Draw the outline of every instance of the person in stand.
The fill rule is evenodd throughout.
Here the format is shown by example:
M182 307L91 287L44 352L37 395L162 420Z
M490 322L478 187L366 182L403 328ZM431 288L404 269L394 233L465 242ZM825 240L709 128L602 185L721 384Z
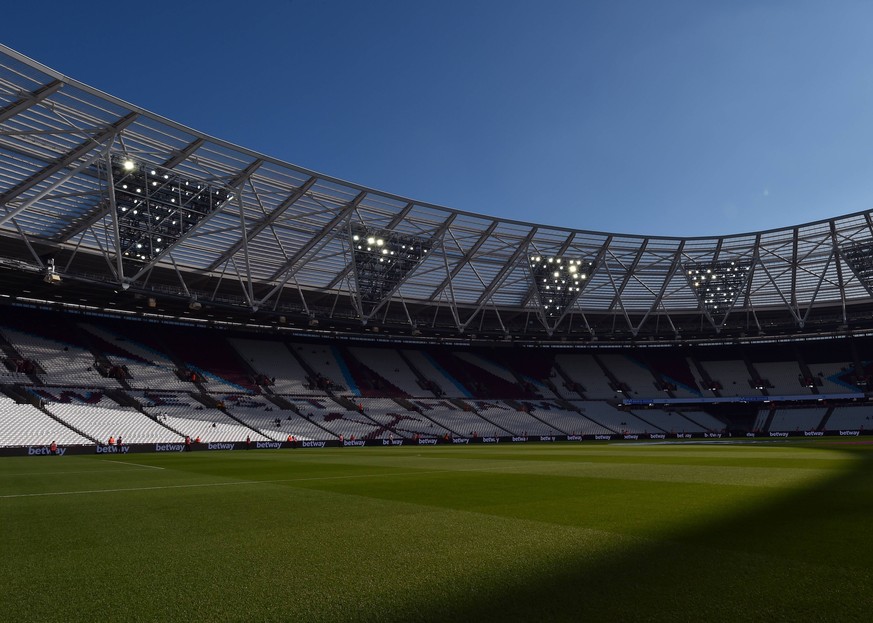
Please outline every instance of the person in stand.
M116 445L120 448L123 445L121 436L119 436L116 441Z
M108 440L108 445L111 446L115 445L115 441L114 436L111 435Z
M185 435L185 450L190 452L191 448L191 440L190 436Z
M195 443L201 443L201 439L200 436L197 436L195 439Z
M52 439L50 446L50 454L55 455L59 454L58 453L58 446L56 441Z
M250 449L251 445L251 441L250 436L247 436L246 441L246 449Z

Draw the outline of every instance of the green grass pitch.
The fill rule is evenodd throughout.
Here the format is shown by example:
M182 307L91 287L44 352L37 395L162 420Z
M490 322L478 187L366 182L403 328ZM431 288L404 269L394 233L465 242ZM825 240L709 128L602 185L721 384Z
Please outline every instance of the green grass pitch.
M0 620L7 621L282 621L873 621L873 445L820 441L812 443L728 444L546 444L420 448L356 448L8 458L0 459Z

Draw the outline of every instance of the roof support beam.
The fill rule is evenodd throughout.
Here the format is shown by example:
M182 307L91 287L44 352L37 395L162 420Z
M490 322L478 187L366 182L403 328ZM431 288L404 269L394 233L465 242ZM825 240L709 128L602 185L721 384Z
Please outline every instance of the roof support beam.
M676 272L681 266L681 262L686 240L682 239L676 251L670 268L655 299L649 309L643 317L636 328L638 332L641 328L651 314L658 309L662 302L670 282Z
M0 207L6 207L10 202L66 168L80 159L107 140L112 138L135 121L138 117L138 113L132 112L111 125L107 130L91 140L87 140L51 164L10 189L0 196ZM21 207L6 214L0 222L1 224L21 211Z
M65 183L70 179L99 160L101 156L99 153L80 163L77 167L70 171L35 195L0 217L0 226L4 225L8 221L28 209L43 198Z
M64 83L58 80L55 80L29 93L25 96L1 109L0 110L0 124L19 114L58 91L62 87Z
M433 302L436 298L449 284L452 280L475 255L479 249L488 239L497 227L499 222L493 220L484 233L480 236L476 242L453 267L445 279L435 288L428 301Z
M164 162L162 166L164 168L170 169L174 168L186 160L205 143L205 139L201 138L198 138L184 148L175 152L173 156Z
M629 317L628 317L621 299L621 295L628 284L633 277L636 269L644 255L650 239L645 238L631 264L626 270L625 275L620 286L616 289L614 297L609 307L611 310L618 304L623 311L626 318L629 322Z
M797 273L799 265L798 255L799 239L799 230L796 226L793 230L792 252L791 271L791 290L790 299L792 307L799 311L796 293L797 277Z
M270 280L275 280L291 269L326 236L340 223L352 213L366 196L366 191L361 191L354 199L345 206L314 236L278 269L270 278Z
M538 227L533 226L523 240L521 240L510 258L504 264L500 270L477 300L475 309L463 326L465 328L469 323L481 310L491 298L493 294L503 281L507 274L517 266L517 261L520 256L527 253L528 247L531 241L538 231Z
M341 222L348 218L366 196L367 191L361 191L357 196L337 213L333 219L324 225L318 233L314 236L290 258L271 276L270 281L282 278L267 294L258 301L258 306L263 306L265 302L282 289L287 281L295 275L302 265L301 260L314 248L327 238L328 240L338 233L334 231Z
M245 241L253 239L265 229L277 221L282 214L306 194L317 181L318 177L312 176L272 211L252 227L251 230L245 231L243 226L243 234L240 240L234 244L226 251L206 268L206 272L214 271L231 257L235 255L246 243Z
M837 236L835 223L833 220L829 222L830 228L830 234L833 246L833 251L837 258L836 264L836 268L838 280L838 287L840 295L841 307L843 324L847 323L845 284L842 273L841 261L839 261L840 255L839 245L837 240ZM863 282L863 278L858 280Z

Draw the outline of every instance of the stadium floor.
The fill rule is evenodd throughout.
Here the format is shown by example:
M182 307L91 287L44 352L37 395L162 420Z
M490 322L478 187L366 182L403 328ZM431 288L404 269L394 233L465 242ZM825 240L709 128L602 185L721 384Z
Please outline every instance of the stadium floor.
M873 601L873 541L867 536L873 514L873 446L818 439L814 442L766 444L548 444L504 447L360 448L199 453L5 458L0 461L0 523L3 527L0 619L8 621L91 620L512 621L640 620L867 621Z

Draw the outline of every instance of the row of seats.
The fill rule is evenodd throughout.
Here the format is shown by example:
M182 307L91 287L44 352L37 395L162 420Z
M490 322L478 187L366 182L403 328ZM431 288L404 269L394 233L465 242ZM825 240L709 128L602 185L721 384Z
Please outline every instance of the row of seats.
M216 336L205 342L189 337L184 340L161 340L153 327L141 336L132 328L88 322L75 325L94 352L56 332L40 336L38 322L22 327L0 326L0 333L23 357L39 366L35 373L45 383L55 386L122 387L176 391L194 388L190 381L181 381L176 371L181 367L198 373L209 391L258 393L254 380L271 387L270 392L283 396L321 395L327 388L340 395L353 397L363 395L354 371L367 370L369 396L380 384L411 397L471 398L480 396L604 400L662 397L667 390L677 397L712 396L708 379L718 384L721 396L743 396L762 392L750 385L753 370L770 395L810 395L817 391L828 393L861 392L852 380L854 365L846 362L808 364L814 388L805 387L802 369L798 361L766 361L750 364L740 359L698 360L674 356L654 357L652 362L619 353L559 353L538 369L539 379L521 374L524 365L477 352L360 347L341 348L326 344L296 344L267 339ZM102 376L95 367L95 352L127 373L125 382ZM162 351L164 343L175 344L175 355ZM15 381L29 382L28 376L11 371ZM199 353L195 344L209 345L208 353ZM210 368L208 354L213 353L214 369Z
M479 436L645 433L686 433L721 432L725 426L722 421L704 411L647 410L620 409L604 401L571 401L572 410L553 401L524 402L514 406L502 401L416 399L402 404L394 400L362 398L354 405L344 404L326 396L293 399L285 410L262 398L240 395L222 395L198 399L186 392L130 392L127 396L139 402L140 408L120 406L98 390L68 388L54 395L66 397L67 402L42 401L49 415L30 404L19 404L7 397L0 397L0 445L44 444L52 440L68 444L87 443L121 437L129 443L180 441L186 436L203 441L285 441L290 435L298 440L407 437ZM832 409L826 407L773 409L768 406L759 410L753 428L759 431L795 431L816 430ZM836 406L826 421L826 429L870 429L873 410L866 406ZM204 402L222 407L206 407Z

